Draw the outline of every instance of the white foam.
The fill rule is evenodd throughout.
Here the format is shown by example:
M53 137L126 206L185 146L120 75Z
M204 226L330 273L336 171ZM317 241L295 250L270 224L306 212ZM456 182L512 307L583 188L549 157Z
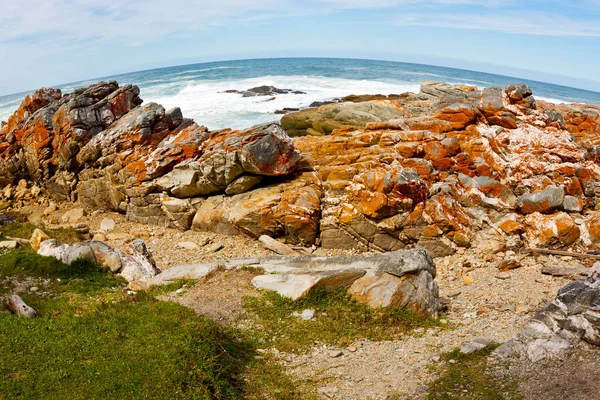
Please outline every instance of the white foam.
M236 80L172 82L143 89L141 95L145 102L155 102L161 104L166 108L180 107L186 117L193 118L196 122L212 129L249 127L256 124L278 120L281 116L274 111L285 108L300 108L309 106L313 101L321 101L354 94L397 94L405 92L418 92L420 85L412 83L398 83L369 80L355 80L338 78L299 76L267 76ZM227 90L244 90L261 85L268 85L283 89L291 89L304 92L307 94L279 94L272 100L267 96L243 98L240 94L230 93L223 93Z
M573 102L570 102L558 99L553 98L545 97L538 96L534 94L534 98L538 100L540 100L555 104L573 104Z
M204 68L205 69L188 70L171 74L165 75L166 77L171 76L183 75L196 73L205 72L216 70L231 69L240 69L244 67L238 66L216 66L218 67Z

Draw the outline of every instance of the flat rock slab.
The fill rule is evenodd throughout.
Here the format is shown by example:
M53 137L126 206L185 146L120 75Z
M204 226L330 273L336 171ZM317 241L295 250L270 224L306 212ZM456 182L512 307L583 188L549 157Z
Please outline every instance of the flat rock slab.
M314 272L306 274L274 274L257 276L252 280L252 284L257 288L275 291L281 295L295 300L307 294L312 290L322 289L329 290L339 288L349 288L352 283L366 274L365 269L347 269L343 270Z

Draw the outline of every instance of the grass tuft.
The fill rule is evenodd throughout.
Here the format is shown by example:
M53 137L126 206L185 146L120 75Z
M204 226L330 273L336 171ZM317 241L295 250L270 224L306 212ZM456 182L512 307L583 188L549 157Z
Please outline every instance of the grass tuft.
M446 363L432 368L440 376L430 384L427 400L436 400L440 399L447 400L457 399L472 400L518 400L523 398L518 391L518 383L512 380L501 377L491 371L488 365L488 356L498 345L491 345L480 351L467 355L461 354L459 348L440 357ZM447 362L454 359L454 364Z
M245 297L245 308L256 316L254 333L267 343L282 351L299 351L307 349L316 344L332 344L342 346L348 345L358 339L379 340L388 340L395 339L417 328L434 327L440 325L436 319L424 317L404 308L386 308L374 309L351 298L345 290L315 291L295 301L270 291L259 297ZM304 309L315 309L315 318L311 321L304 321L292 315L295 311L301 313Z

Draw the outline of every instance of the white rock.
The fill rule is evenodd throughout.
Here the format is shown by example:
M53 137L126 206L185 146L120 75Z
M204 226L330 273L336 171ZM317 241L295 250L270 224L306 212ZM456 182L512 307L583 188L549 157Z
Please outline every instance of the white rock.
M105 231L108 232L114 231L116 224L114 220L110 218L105 218L101 221L100 228L101 229Z
M0 242L0 248L10 249L14 249L18 247L18 242L13 240L9 241L4 241Z
M315 310L311 309L304 309L300 316L302 320L307 321L311 320L313 319L315 314Z

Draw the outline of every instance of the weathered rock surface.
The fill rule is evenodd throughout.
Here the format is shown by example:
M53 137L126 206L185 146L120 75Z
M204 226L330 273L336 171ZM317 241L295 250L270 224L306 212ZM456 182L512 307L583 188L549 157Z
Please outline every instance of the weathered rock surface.
M596 274L586 279L575 281L562 288L552 303L544 309L537 313L521 333L495 350L495 355L502 357L523 357L535 362L546 359L559 357L573 345L582 340L595 345L600 345L600 289L597 285L600 281L600 276Z
M285 115L281 125L269 124L245 130L210 131L183 117L180 109L166 110L154 102L142 106L138 88L103 82L64 96L58 91L45 88L28 96L0 133L0 181L8 186L1 193L0 210L42 200L45 194L58 199L75 200L87 210L103 209L121 212L131 221L180 228L286 239L286 243L362 250L391 251L418 246L428 248L434 256L453 254L460 247L478 246L494 252L523 245L555 247L600 245L600 217L596 212L600 187L600 107L583 105L555 105L535 100L528 86L517 85L479 90L470 86L424 82L420 94L350 96L337 102ZM76 223L77 216L69 217L69 223Z
M209 264L197 264L178 266L164 271L148 281L148 285L160 285L183 279L200 279L220 267L231 269L247 266L262 268L267 274L255 277L252 282L256 287L275 291L284 296L297 299L313 290L343 288L349 289L349 293L360 302L366 303L374 307L403 306L428 315L436 315L440 308L437 284L434 281L436 274L436 267L430 254L424 249L413 249L366 256L344 256L324 257L306 256L254 258L231 260Z
M160 272L155 266L149 253L144 243L138 239L134 242L132 247L125 252L113 248L99 241L88 241L75 244L60 244L53 239L42 242L37 252L40 255L53 257L66 264L69 264L74 261L80 259L92 261L108 267L112 272L117 273L122 276L128 281L148 281Z

